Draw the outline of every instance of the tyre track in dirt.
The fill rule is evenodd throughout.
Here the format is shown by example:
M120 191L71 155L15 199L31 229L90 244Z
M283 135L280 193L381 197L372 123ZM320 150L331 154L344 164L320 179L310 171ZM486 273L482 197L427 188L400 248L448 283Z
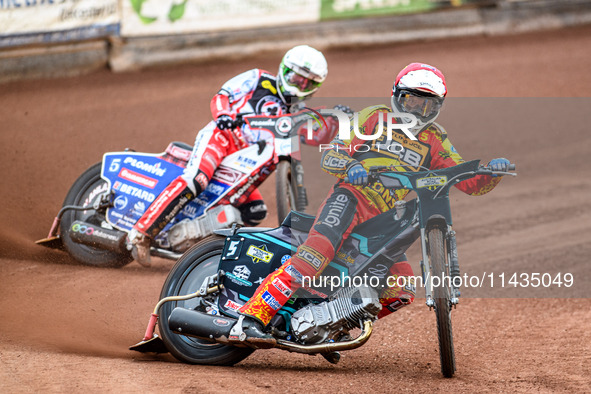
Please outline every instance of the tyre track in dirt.
M342 363L334 367L319 357L260 351L233 368L190 366L179 363L169 356L139 355L126 348L140 340L164 279L173 262L158 259L149 271L133 263L121 269L96 269L75 264L61 252L46 250L32 243L45 236L71 183L88 167L99 160L104 152L129 147L148 152L161 152L171 139L191 142L198 127L207 123L210 97L228 77L255 66L275 70L281 55L246 59L242 63L208 64L117 75L104 72L71 79L20 82L3 85L0 91L0 119L4 120L0 141L4 173L0 226L0 390L7 392L54 391L192 392L233 392L237 391L298 392L305 390L352 392L375 386L377 392L443 390L466 391L585 391L589 386L591 303L589 299L465 298L453 315L458 371L454 380L440 378L434 317L420 301L376 324L377 330L365 347L344 354ZM579 121L589 100L561 108L559 120L551 115L552 103L533 98L531 104L504 115L514 127L503 127L501 115L476 111L457 116L453 105L441 120L458 150L467 158L509 157L518 164L519 178L505 180L491 194L477 198L451 194L463 272L479 272L485 269L528 272L534 270L556 272L563 267L574 270L577 286L572 294L582 298L591 281L587 267L591 230L586 154L591 150L591 138ZM472 38L327 52L331 75L321 90L322 97L387 96L394 76L403 65L416 60L434 63L446 73L451 97L568 97L588 94L572 87L591 87L591 54L581 49L591 46L591 27L510 37ZM310 193L321 199L329 176L308 176ZM272 178L261 189L273 212L274 183ZM413 247L409 253L417 273L418 248ZM481 122L497 132L478 132ZM263 225L273 226L277 220L272 214Z

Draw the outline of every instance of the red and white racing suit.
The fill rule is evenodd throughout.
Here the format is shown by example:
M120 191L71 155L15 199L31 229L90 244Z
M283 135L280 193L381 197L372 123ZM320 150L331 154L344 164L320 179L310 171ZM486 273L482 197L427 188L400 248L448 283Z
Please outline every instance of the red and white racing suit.
M182 175L177 178L160 194L136 223L134 229L153 239L178 213L188 202L200 194L207 186L214 172L221 162L223 158L260 140L270 138L261 130L252 131L245 124L241 129L229 130L221 130L216 127L216 122L212 121L198 132L189 162ZM260 69L252 69L236 76L225 83L220 90L213 98L210 105L213 118L217 119L220 115L228 115L235 119L237 115L245 116L254 115L280 116L288 113L289 107L281 100L276 87L276 77L268 72ZM257 188L240 207L243 223L252 226L257 225L266 217L267 209Z
M385 189L378 183L365 186L356 186L339 181L331 190L321 206L307 240L299 246L295 255L265 279L248 302L240 308L239 312L257 319L267 326L274 314L290 299L291 293L280 289L290 288L293 292L301 286L297 278L304 276L312 278L321 273L332 260L335 253L356 225L393 208L396 201L404 198L409 191ZM464 161L450 142L444 129L434 123L418 134L417 141L411 140L401 132L394 132L390 141L385 134L375 140L361 140L352 132L348 140L333 140L331 148L324 152L321 165L323 170L341 179L345 177L349 168L360 162L366 170L375 165L399 165L398 171L418 171L421 166L433 169L451 167ZM388 284L410 284L403 287L395 285L384 290L380 295L380 301L383 307L378 317L383 317L413 302L415 294L414 284L411 279L396 281L399 276L412 277L413 271L408 261L399 261L390 266L389 274L392 278ZM456 184L457 188L470 195L481 195L493 189L502 178L487 176L478 176ZM366 135L375 135L379 112L385 115L391 110L384 106L375 106L364 109L359 115L360 131ZM396 144L397 149L387 149L391 144Z

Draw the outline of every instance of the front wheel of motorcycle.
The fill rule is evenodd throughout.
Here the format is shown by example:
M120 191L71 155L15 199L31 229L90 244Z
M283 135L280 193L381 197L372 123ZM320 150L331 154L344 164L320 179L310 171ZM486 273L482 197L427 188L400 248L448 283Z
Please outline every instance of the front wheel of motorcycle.
M454 374L456 369L455 360L451 316L451 289L448 282L442 279L438 286L433 287L434 294L435 308L439 343L441 370L444 377L451 378ZM431 268L431 277L448 278L450 275L449 266L446 262L446 257L444 237L444 231L440 228L434 225L428 232L428 236L429 253Z
M250 355L254 350L250 348L240 348L228 345L216 344L200 339L176 334L172 332L168 326L169 317L175 307L180 307L197 310L206 313L211 313L212 307L217 311L217 294L213 294L205 298L195 298L184 301L167 302L160 308L159 319L159 330L162 338L167 348L174 357L181 361L192 364L221 365L234 365ZM160 298L189 294L198 290L206 277L216 274L224 245L224 238L219 236L210 236L192 247L180 258L170 272L163 286Z
M97 248L74 242L71 238L69 234L73 222L78 220L101 226L105 223L105 212L96 211L92 208L95 202L102 197L105 193L109 191L107 182L101 178L101 169L102 163L100 162L95 164L85 171L74 183L70 189L64 201L63 206L69 205L87 207L91 208L85 211L77 210L69 210L64 213L60 222L60 236L67 252L76 260L85 265L100 267L114 267L118 268L130 263L133 259L129 253L118 253Z

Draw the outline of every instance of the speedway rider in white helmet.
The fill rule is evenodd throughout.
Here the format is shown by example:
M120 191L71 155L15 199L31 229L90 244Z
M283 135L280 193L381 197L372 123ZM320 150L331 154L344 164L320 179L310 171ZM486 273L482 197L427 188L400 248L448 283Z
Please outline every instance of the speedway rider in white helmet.
M319 88L326 77L328 72L327 63L322 53L317 50L306 45L301 45L293 48L286 53L283 58L279 67L277 78L278 93L284 102L293 104L310 96Z
M191 200L197 197L207 186L214 172L224 157L257 142L266 137L259 131L252 131L245 124L240 125L236 118L256 115L279 116L289 114L291 109L318 90L327 76L328 71L326 59L321 52L307 45L299 45L289 50L282 59L277 77L262 69L253 69L238 75L226 82L212 100L210 106L214 121L198 132L189 163L183 174L176 179L158 196L133 227L129 237L132 247L132 254L136 261L145 266L150 266L150 246L152 241L173 217ZM258 225L266 216L267 208L258 189L253 192L238 199L235 204L240 209L243 222L250 226Z

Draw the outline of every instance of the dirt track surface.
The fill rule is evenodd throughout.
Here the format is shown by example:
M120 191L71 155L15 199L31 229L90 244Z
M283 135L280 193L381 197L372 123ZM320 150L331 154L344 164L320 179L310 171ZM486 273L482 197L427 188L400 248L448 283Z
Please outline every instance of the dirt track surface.
M421 300L377 323L375 333L364 347L344 354L342 362L334 367L322 358L260 350L233 368L187 366L168 356L141 355L126 349L140 340L172 261L157 260L153 269L144 269L135 262L121 269L96 269L76 264L63 253L42 248L32 241L45 237L69 187L82 172L107 152L129 147L148 152L161 152L171 139L192 142L196 130L209 120L209 100L222 83L233 75L255 66L275 71L280 54L228 64L210 64L119 75L104 72L72 79L13 83L0 87L0 108L3 181L0 214L0 386L1 392L271 392L448 391L452 392L509 391L588 391L591 386L591 300L584 298L591 283L588 264L591 247L591 184L588 161L591 139L582 117L588 118L589 99L560 101L560 109L547 101L533 101L518 127L502 127L498 116L447 120L446 126L457 149L467 158L508 157L518 164L519 177L505 180L491 193L478 199L455 192L452 202L460 252L460 263L463 271L528 272L573 272L576 285L567 292L537 292L536 296L577 298L530 298L524 293L508 293L512 298L465 298L453 315L458 372L452 380L440 375L434 314L428 311ZM331 72L321 92L321 97L387 96L396 72L410 61L427 61L440 67L446 74L451 97L579 97L588 95L591 82L591 27L510 37L480 38L326 52ZM273 202L273 178L261 188L268 202ZM478 133L478 122L498 127L498 132ZM276 220L272 214L265 225L273 226ZM319 180L309 177L312 189Z

